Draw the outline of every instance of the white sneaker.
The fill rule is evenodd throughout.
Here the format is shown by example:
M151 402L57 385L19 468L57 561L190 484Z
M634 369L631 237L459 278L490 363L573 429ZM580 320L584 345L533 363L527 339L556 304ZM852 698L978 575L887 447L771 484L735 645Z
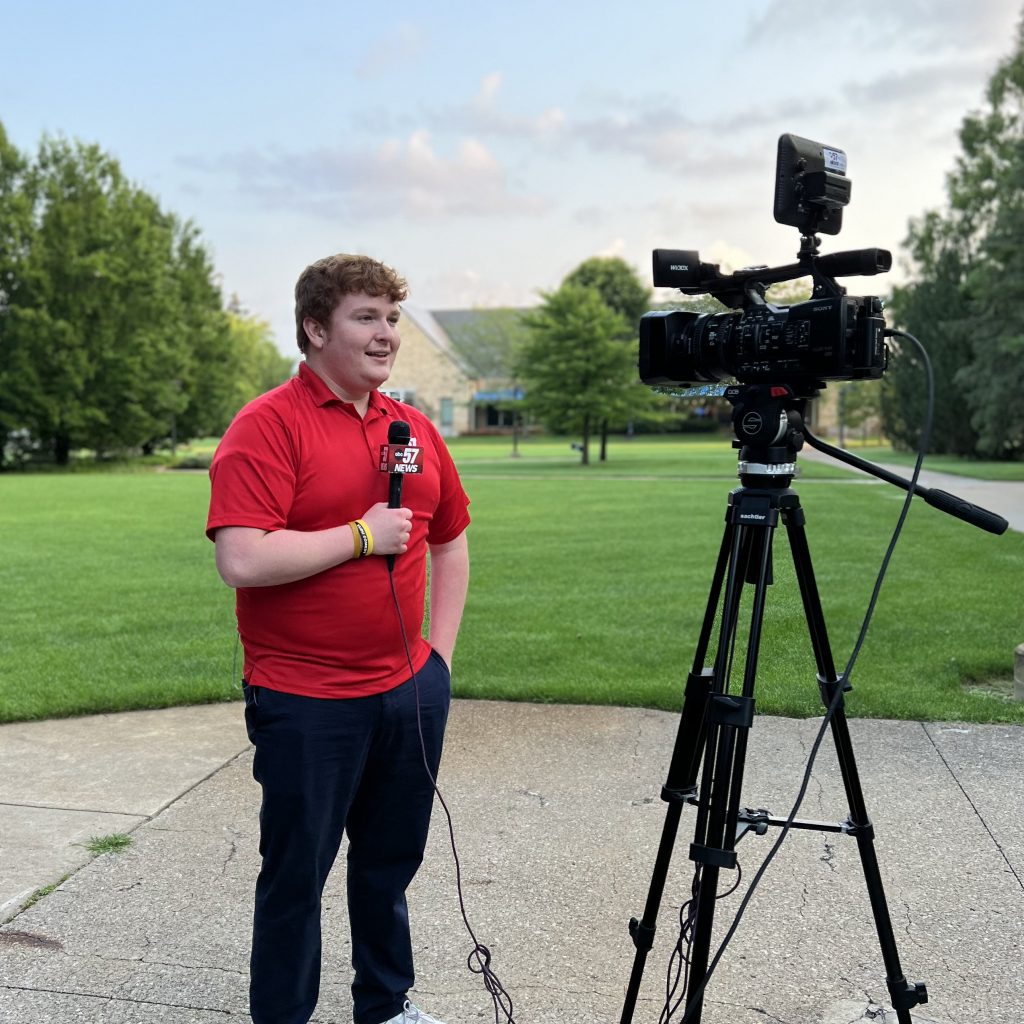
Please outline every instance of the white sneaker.
M446 1023L421 1010L406 999L402 1012L382 1024L444 1024Z

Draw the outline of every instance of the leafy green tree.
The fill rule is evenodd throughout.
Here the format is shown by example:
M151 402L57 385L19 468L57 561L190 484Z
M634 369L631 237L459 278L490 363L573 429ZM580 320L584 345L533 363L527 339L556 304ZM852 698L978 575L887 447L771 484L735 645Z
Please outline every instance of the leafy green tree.
M1016 33L1015 50L998 66L988 85L985 110L964 118L960 133L962 153L948 182L949 207L943 214L933 212L911 225L909 241L917 272L914 282L895 293L893 307L898 321L918 336L928 350L936 373L939 403L933 438L935 450L1002 459L1024 457L1024 319L1024 255L1019 242L1024 235L1024 18ZM886 425L894 438L911 445L913 432L903 418L911 386L905 382L907 366L912 372L915 357L898 346L887 394Z
M605 303L624 320L624 332L632 338L636 337L639 318L650 308L651 292L640 280L634 269L619 257L593 257L584 261L564 279L564 283L584 286L596 289Z
M182 400L171 426L175 440L220 434L242 403L236 383L242 372L242 364L232 343L230 314L222 308L222 300L209 256L199 239L198 230L188 224L177 237L174 255L175 283L183 313L180 328L180 341L188 358L175 382Z
M9 447L5 442L9 435L20 426L15 410L15 398L7 389L13 385L9 373L5 372L6 356L9 352L12 320L10 310L12 303L17 302L17 293L21 283L21 273L32 232L32 206L26 187L27 159L10 143L2 124L0 124L0 468Z
M952 202L980 237L966 283L971 313L970 338L974 358L970 366L956 376L971 409L971 422L978 435L977 453L989 458L1024 458L1024 284L1024 254L1021 243L1024 238L1024 16L1018 26L1015 51L1000 64L988 85L986 112L966 118L959 137L964 151L950 185Z
M633 352L634 378L638 340L638 326L641 316L650 309L652 295L650 290L640 280L635 270L625 261L617 257L593 257L584 261L564 279L563 283L591 288L597 291L603 302L621 318L620 342ZM630 389L631 406L620 406L620 419L605 418L599 423L600 439L600 461L607 459L607 439L610 426L625 426L637 419L657 420L666 411L666 399L648 389Z
M845 442L845 431L865 426L872 420L879 421L881 410L881 389L878 382L873 380L855 380L837 383L837 414L839 425L839 443L842 447Z
M236 397L231 412L232 417L244 403L282 383L290 377L296 364L292 358L281 353L275 343L272 328L267 320L247 314L235 303L229 310L229 333L232 348L239 367L235 380Z
M935 394L931 448L935 452L968 456L975 452L976 439L965 400L956 379L961 369L971 363L970 318L969 302L965 288L967 258L955 240L950 238L949 224L933 211L913 223L908 241L918 272L918 281L894 291L891 307L896 323L913 333L927 350L934 374ZM922 362L916 347L903 339L890 340L890 366L881 391L883 421L887 435L898 447L916 449L924 419L927 394Z
M116 450L149 450L164 441L221 432L242 403L287 378L292 363L276 350L267 325L238 311L225 310L212 265L195 227L162 210L154 198L127 181L117 161L96 146L45 138L34 161L14 151L0 125L0 429L5 439L15 432L45 446L58 463L65 464L74 448L90 448L99 455Z
M6 417L47 445L58 463L67 463L72 448L87 447L102 451L141 445L164 434L185 399L173 382L182 378L189 359L188 345L182 343L183 327L198 314L183 306L173 248L181 229L174 217L161 211L154 199L125 180L118 163L95 146L44 138L38 156L25 173L22 195L30 204L32 233L16 269L17 287L11 292L3 334L2 387L9 404Z
M581 463L589 464L590 438L601 422L621 420L636 403L636 393L643 388L636 376L636 352L622 343L622 318L606 304L595 289L574 284L563 284L557 291L545 294L543 305L525 315L524 321L530 333L518 356L517 376L526 388L525 406L555 432L576 432L582 435Z

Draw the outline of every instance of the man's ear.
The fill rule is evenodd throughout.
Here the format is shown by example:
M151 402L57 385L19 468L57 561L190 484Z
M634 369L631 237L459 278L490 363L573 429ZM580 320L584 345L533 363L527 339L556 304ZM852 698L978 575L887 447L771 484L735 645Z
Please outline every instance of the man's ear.
M306 316L302 322L303 329L310 344L319 350L323 348L325 341L325 329L318 321L311 317Z

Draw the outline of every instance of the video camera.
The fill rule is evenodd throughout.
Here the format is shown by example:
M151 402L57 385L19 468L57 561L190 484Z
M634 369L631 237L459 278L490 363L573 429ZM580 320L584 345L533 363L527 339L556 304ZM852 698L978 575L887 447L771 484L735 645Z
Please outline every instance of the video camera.
M642 381L648 385L679 386L735 380L741 383L784 383L813 387L816 382L882 377L887 363L881 298L848 296L835 277L884 273L891 268L891 253L875 248L819 255L817 232L837 234L841 227L842 209L849 201L851 181L847 178L845 152L787 133L778 142L774 213L776 221L799 228L802 237L797 263L775 268L759 266L724 275L717 264L702 263L696 251L658 249L653 251L653 280L656 287L676 287L685 295L710 294L734 311L702 314L684 310L650 311L640 319L639 370ZM812 299L787 307L765 301L767 285L808 276L813 280Z

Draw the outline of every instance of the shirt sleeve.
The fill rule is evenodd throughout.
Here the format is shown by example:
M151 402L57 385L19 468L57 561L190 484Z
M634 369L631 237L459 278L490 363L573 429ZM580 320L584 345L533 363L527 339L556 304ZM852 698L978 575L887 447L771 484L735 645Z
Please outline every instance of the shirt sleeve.
M439 465L440 483L440 493L437 507L432 518L428 531L427 540L428 544L442 544L447 543L459 536L469 524L470 518L468 507L470 500L463 487L453 460L440 434L428 421L429 426L436 448Z
M213 541L217 529L227 526L250 527L274 532L285 527L294 496L296 480L296 462L293 438L279 412L257 408L244 408L229 427L218 447L210 468L211 498L206 530L207 536Z

